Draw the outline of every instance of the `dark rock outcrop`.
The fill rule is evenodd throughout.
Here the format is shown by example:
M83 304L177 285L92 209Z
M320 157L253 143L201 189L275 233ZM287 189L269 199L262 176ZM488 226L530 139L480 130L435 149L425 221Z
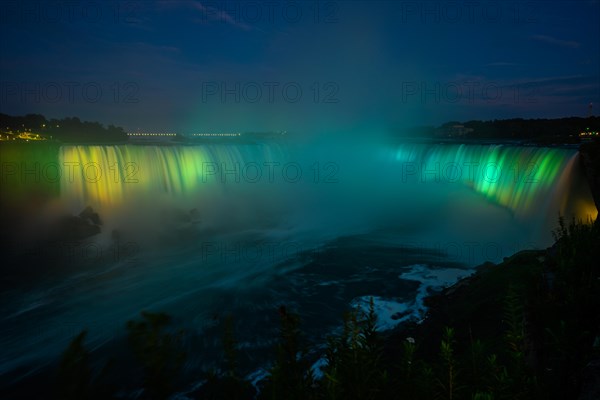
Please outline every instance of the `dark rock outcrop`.
M102 223L98 214L98 213L94 212L92 208L93 207L87 206L79 215L79 217L85 220L87 220L91 223L95 225L102 225Z
M583 166L588 183L597 209L600 209L600 142L583 143L580 147L580 159Z
M101 229L100 230L101 221L99 216L92 208L88 206L77 216L74 215L61 217L58 222L54 231L54 240L63 241L75 241L85 239L100 233Z

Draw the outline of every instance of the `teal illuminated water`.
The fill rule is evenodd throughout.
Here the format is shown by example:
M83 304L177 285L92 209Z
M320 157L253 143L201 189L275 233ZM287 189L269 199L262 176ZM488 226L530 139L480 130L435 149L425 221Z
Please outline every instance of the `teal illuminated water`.
M83 328L88 328L91 348L108 349L124 335L124 324L142 310L165 311L190 333L189 347L202 355L187 361L188 372L216 363L221 316L234 313L248 370L261 359L256 355L270 351L277 326L276 306L283 303L299 311L313 340L336 327L343 310L371 296L377 297L382 329L391 327L394 312L414 311L407 316L418 318L427 288L450 283L484 261L500 262L503 257L523 249L544 248L552 243L551 233L559 214L596 217L597 212L579 166L578 153L575 149L484 145L408 143L394 147L351 142L304 146L279 143L152 146L148 145L60 146L38 166L38 178L55 192L39 209L31 225L42 224L59 214L78 213L88 205L98 212L103 222L100 234L62 249L45 265L45 256L35 258L37 272L3 289L0 377L20 367L29 372L53 362L72 337ZM20 168L36 169L31 159L15 153L3 167L3 184L17 197L29 196ZM16 253L14 263L32 260Z

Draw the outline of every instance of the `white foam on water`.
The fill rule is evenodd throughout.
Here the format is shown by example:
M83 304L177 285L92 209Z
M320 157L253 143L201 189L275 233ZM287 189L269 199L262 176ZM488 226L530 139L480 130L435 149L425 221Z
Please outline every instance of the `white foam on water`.
M327 367L328 363L327 359L324 356L320 358L313 364L312 363L311 370L315 379L319 380L323 378L324 374L323 369Z
M438 291L455 283L459 280L472 274L475 270L469 270L453 268L433 268L424 264L416 264L408 267L408 272L403 273L398 277L401 279L415 281L420 283L415 299L408 302L402 301L392 298L384 298L377 296L363 296L352 299L351 306L367 313L369 310L371 298L373 299L374 310L377 317L377 323L376 327L378 331L386 331L394 328L403 322L410 320L422 321L426 313L427 309L424 304L424 300L432 291Z

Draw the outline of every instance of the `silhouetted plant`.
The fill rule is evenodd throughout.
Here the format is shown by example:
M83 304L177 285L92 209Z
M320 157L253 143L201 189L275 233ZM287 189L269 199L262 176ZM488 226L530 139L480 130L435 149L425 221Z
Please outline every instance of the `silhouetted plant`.
M511 387L511 383L507 369L507 368L499 363L496 354L491 354L487 359L488 376L487 381L487 385L492 393L494 393L497 399L508 400L512 398L510 387Z
M510 285L504 300L503 321L506 327L504 337L510 362L509 367L512 390L511 396L515 399L521 399L531 398L532 394L532 379L530 370L527 365L525 359L525 336L524 307L523 302L525 301L514 285Z
M415 383L417 387L416 391L420 394L418 398L426 400L427 399L432 399L435 397L436 389L437 389L435 385L436 381L434 368L426 362L421 361L419 364L419 373L418 378Z
M522 299L517 292L514 286L510 285L504 303L503 321L507 328L504 336L509 349L509 353L516 367L520 367L524 362L524 334L523 311Z
M300 319L297 314L288 312L284 305L279 308L280 322L280 340L276 349L276 360L265 386L261 392L261 398L300 400L309 400L315 397L314 385L315 381L310 365L304 356L304 350L300 345L300 340L301 332L299 328Z
M393 379L390 385L390 389L397 394L399 398L416 398L420 388L418 381L422 378L420 374L422 366L422 361L416 359L417 345L415 339L410 336L402 341L400 357L399 358L399 364L395 366L398 372L397 379ZM430 381L426 383L430 386Z
M197 392L197 398L205 400L250 400L255 399L256 391L250 382L239 378L235 378L228 376L221 377L214 374L209 374L206 382Z
M137 358L141 363L144 369L144 386L154 398L161 399L167 398L172 393L174 380L179 374L186 354L181 350L182 331L176 334L169 333L165 331L171 320L166 313L154 313L142 311L142 321L128 321L127 326L129 341Z
M470 386L472 390L480 390L483 395L485 387L484 376L486 371L485 358L485 347L482 341L478 339L474 341L471 336L470 355L471 366L470 377Z
M400 367L401 377L402 380L408 382L412 380L414 372L415 353L417 348L415 342L414 338L407 338L402 344L402 350Z
M94 376L92 371L89 351L84 347L84 342L87 335L87 331L83 329L70 343L63 353L59 364L57 378L57 398L62 400L105 399L112 398L113 391L110 384L103 382L111 363L107 362L100 372Z
M224 352L225 358L225 367L226 375L232 377L236 378L237 376L238 359L237 354L237 344L234 333L233 320L231 316L228 316L224 322L223 345Z
M439 389L438 396L440 398L451 400L456 398L456 394L460 389L457 384L458 367L455 355L455 336L454 329L449 327L444 327L443 335L440 346L440 360L441 364L440 373L440 378L437 379Z
M223 337L222 337L224 356L224 376L220 376L213 372L208 374L206 383L202 386L198 392L199 397L206 400L247 400L254 399L256 392L251 383L239 377L238 372L238 356L237 343L234 333L233 317L227 316L224 321Z
M91 372L89 362L89 353L85 348L83 343L88 332L84 330L73 339L63 354L60 362L58 374L58 398L67 400L88 399L92 397L91 382Z
M346 315L342 334L338 337L330 339L327 355L327 366L325 370L325 385L328 399L370 399L385 398L389 377L381 362L382 350L380 339L376 330L377 319L372 298L371 297L368 311L366 313L354 310Z
M490 393L484 392L478 392L473 395L472 400L494 400L494 396Z
M544 338L545 362L547 366L543 374L544 381L551 394L556 398L567 396L575 391L579 384L582 369L589 360L593 352L593 344L600 331L600 270L598 261L600 257L600 225L597 220L584 222L572 220L567 224L564 218L559 217L559 227L553 232L556 240L556 295L554 301L547 305L547 312L553 314L545 320Z

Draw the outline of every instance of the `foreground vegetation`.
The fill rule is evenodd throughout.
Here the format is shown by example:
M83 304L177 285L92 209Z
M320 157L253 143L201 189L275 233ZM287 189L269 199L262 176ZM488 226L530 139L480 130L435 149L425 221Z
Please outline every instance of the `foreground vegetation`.
M316 376L307 357L299 316L284 307L280 308L280 335L269 376L255 387L238 374L237 347L231 321L227 321L223 339L224 362L221 371L205 373L205 385L187 394L187 398L210 399L286 399L297 400L440 399L496 400L501 399L579 399L596 398L598 388L590 387L586 367L589 362L600 357L600 267L600 226L596 223L566 222L561 218L555 234L556 244L548 250L523 252L505 260L502 264L486 266L473 276L429 300L430 312L424 324L408 326L385 336L377 331L373 303L367 312L352 310L344 317L343 332L328 339L322 376ZM138 398L165 399L181 388L179 380L186 355L181 347L182 332L174 331L166 314L142 312L140 320L127 322L130 352L140 366L136 374L128 373L143 389ZM94 370L84 343L86 332L81 332L62 355L57 378L57 397L61 399L116 398L125 396L112 382L109 375L120 373L109 364Z

